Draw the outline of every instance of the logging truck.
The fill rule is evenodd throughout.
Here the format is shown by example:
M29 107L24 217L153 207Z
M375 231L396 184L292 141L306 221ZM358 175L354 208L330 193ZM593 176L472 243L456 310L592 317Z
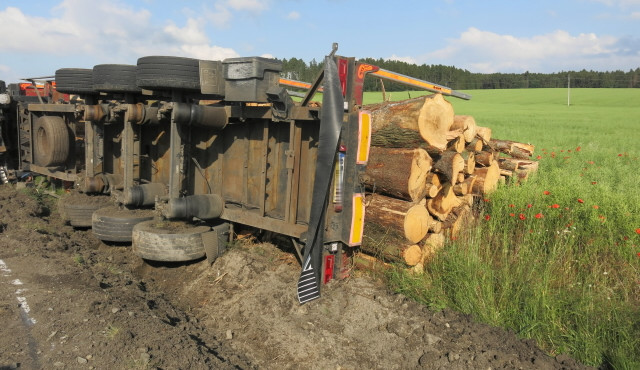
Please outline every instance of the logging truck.
M467 95L439 85L395 73L336 54L336 44L317 79L311 83L282 79L280 61L260 57L234 58L217 61L168 56L149 56L138 59L136 65L102 64L89 69L61 68L50 78L29 79L27 84L0 85L2 181L6 183L9 170L52 177L73 185L74 191L59 202L60 214L75 228L90 228L96 237L108 243L131 243L133 253L146 260L165 261L215 260L225 250L238 226L247 226L289 237L303 266L297 288L301 304L319 297L321 285L347 274L350 251L363 244L365 209L373 224L390 226L402 236L402 254L424 240L428 233L439 234L452 215L460 212L460 196L494 186L498 167L493 152L485 159L482 148L492 140L468 117L457 117L443 95L469 99ZM368 75L436 93L404 102L363 107L363 80ZM472 176L476 163L482 160L491 176ZM367 190L383 193L375 202L365 199ZM323 94L320 105L312 100L318 91ZM295 94L289 88L304 89Z

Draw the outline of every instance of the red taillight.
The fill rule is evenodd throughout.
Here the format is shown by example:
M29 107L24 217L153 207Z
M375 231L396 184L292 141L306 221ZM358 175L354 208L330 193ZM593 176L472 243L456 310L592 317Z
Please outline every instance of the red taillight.
M324 258L324 269L323 280L323 284L327 284L333 277L335 260L335 256L333 255L326 255Z

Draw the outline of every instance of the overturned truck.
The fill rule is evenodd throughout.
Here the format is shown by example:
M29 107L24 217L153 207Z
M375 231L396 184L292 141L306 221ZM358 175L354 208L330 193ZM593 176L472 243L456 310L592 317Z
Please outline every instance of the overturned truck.
M131 242L133 252L144 259L160 261L187 261L206 257L211 262L224 251L239 224L291 237L302 264L297 296L302 303L318 298L321 285L346 274L350 250L362 242L365 212L364 189L361 179L368 159L371 136L371 116L362 108L363 80L369 74L440 93L468 99L465 95L438 85L389 72L351 58L335 56L336 46L324 61L324 71L310 84L280 78L281 64L278 60L255 57L214 61L165 56L141 57L135 65L102 64L90 69L63 68L56 71L54 80L33 80L17 89L3 89L2 114L3 144L2 163L22 173L37 173L73 183L77 193L64 198L59 207L63 216L75 227L90 227L99 239L109 242ZM322 104L311 101L317 91L322 91ZM302 95L286 90L293 87L306 89Z

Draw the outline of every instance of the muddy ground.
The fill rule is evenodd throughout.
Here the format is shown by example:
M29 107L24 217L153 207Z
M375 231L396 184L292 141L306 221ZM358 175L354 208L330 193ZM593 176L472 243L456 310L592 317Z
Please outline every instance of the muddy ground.
M473 322L469 317L450 311L431 311L399 295L390 292L378 283L354 271L352 278L325 286L322 299L301 306L296 302L295 287L300 267L293 255L270 244L247 241L237 243L211 266L205 260L175 265L148 263L132 255L128 245L107 245L95 238L90 230L76 229L64 224L56 211L56 200L47 196L36 197L3 184L0 188L0 363L0 369L223 369L227 368L400 369L425 368L430 369L576 369L584 367L566 356L549 357L531 341L518 339L513 333Z

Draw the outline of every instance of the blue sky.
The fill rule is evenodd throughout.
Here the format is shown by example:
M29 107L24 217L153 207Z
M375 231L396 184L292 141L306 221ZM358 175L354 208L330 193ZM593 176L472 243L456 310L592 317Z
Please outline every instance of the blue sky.
M640 67L640 0L486 0L482 1L460 0L361 1L357 0L172 0L91 1L87 0L0 0L0 79L13 82L20 78L51 75L59 68L92 68L95 64L110 63L135 64L139 57L147 55L172 55L216 60L241 56L263 56L320 61L330 50L333 42L339 42L339 55L403 60L408 62L451 65L474 72L556 72L582 69L604 71L634 69Z

